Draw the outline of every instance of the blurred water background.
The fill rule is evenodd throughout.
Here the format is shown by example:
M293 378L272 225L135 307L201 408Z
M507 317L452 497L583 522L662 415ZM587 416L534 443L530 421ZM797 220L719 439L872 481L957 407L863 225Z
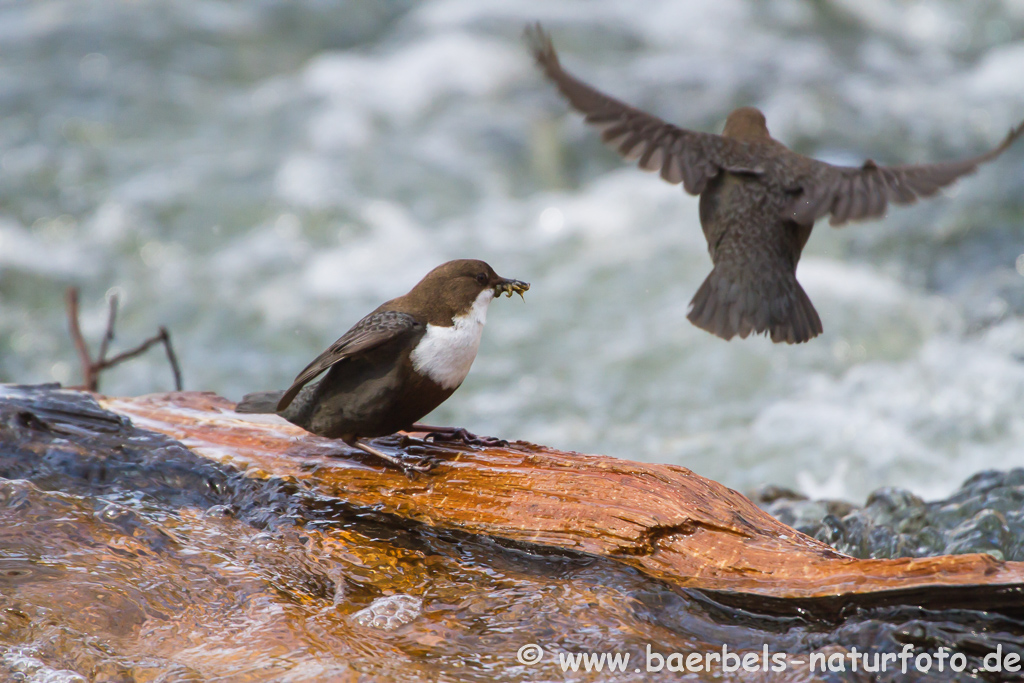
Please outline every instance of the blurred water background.
M938 199L892 212L886 220L837 230L818 224L798 273L821 315L826 333L804 346L773 345L763 337L726 343L688 324L686 306L710 267L693 197L621 162L572 113L534 69L520 38L525 22L539 20L552 32L567 69L614 95L686 127L717 132L731 107L761 106L774 136L797 150L837 163L931 161L972 155L995 145L1024 114L1024 0L775 0L662 1L320 0L35 1L0 4L0 382L80 382L63 310L64 287L81 286L84 330L95 346L103 330L107 295L121 296L117 344L129 347L165 324L173 335L189 389L214 391L236 399L247 391L280 387L360 317L448 258L482 257L500 273L534 283L524 302L504 299L493 305L481 352L465 385L429 419L483 433L641 460L677 463L744 491L765 483L791 485L815 496L859 497L882 485L902 486L929 497L946 494L977 470L1024 465L1024 148L1021 144ZM156 352L103 375L105 394L137 394L172 388L164 355Z

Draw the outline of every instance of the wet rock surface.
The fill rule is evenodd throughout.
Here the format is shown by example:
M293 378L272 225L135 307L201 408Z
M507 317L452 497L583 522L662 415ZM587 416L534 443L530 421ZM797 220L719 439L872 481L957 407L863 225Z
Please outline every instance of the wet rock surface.
M792 491L767 486L753 496L754 500L783 523L830 545L841 552L860 558L923 557L972 553L986 553L1000 560L1024 561L1024 469L1018 468L1005 471L988 470L974 475L947 499L926 502L909 491L896 488L882 488L871 494L862 507L843 501L811 500Z
M314 492L429 526L611 558L682 588L721 592L744 608L788 613L802 609L834 615L853 606L904 604L945 608L964 606L1016 614L1024 609L1024 563L1002 562L985 553L914 559L859 559L838 553L831 547L784 525L739 493L681 466L642 463L604 456L569 453L521 441L503 445L471 445L460 439L426 440L401 434L375 440L375 445L398 458L433 462L429 476L407 476L335 441L314 436L274 416L258 419L234 411L235 404L212 393L177 392L129 398L97 397L102 407L134 420L135 424L182 441L195 453L258 478L287 477Z
M728 671L713 662L712 671L691 669L687 680L832 681L895 680L1000 680L1006 673L978 673L992 653L1023 654L1024 624L997 613L966 609L927 609L905 605L852 607L832 620L806 611L780 616L724 604L718 594L681 589L613 559L427 526L320 493L291 476L257 476L199 455L169 437L146 430L99 406L90 395L45 387L0 389L0 679L35 681L421 681L649 680L662 657L660 676L685 676L671 669L687 656L729 652L744 655L785 654L786 670ZM571 657L580 653L621 653L631 655L625 671L571 670ZM892 662L883 673L853 672L852 655L895 656L907 649L912 657L908 675ZM962 655L963 670L914 670L914 656L934 657L940 649ZM533 642L542 648L537 663L520 655ZM832 668L808 672L812 655Z

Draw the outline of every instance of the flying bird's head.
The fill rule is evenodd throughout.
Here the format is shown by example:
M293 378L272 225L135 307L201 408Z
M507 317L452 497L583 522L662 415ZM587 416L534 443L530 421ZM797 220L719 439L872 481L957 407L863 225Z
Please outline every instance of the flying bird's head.
M727 118L723 132L723 136L740 140L750 141L770 139L770 135L766 126L766 120L764 114L759 110L753 107L741 107L731 112Z
M452 319L465 316L475 307L484 311L492 299L504 293L510 296L515 292L521 295L531 287L528 283L500 277L487 263L479 260L463 259L447 262L437 267L425 276L404 298L413 301L422 302L424 310L430 311L430 317L435 324L451 324Z

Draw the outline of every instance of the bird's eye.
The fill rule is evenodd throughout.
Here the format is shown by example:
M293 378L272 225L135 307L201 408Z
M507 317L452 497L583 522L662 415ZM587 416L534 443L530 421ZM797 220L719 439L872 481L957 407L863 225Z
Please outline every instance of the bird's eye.
M486 273L478 273L475 279L481 285L485 285L489 279Z

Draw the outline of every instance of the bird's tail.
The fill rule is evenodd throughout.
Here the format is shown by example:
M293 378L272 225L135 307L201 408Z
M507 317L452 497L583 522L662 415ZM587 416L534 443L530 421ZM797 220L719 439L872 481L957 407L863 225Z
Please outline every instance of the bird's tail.
M267 391L250 393L245 395L235 408L235 412L242 413L277 413L277 405L285 391L278 391Z
M696 326L727 340L737 335L744 339L750 334L768 334L774 342L798 343L805 342L821 333L823 328L819 317L807 295L792 273L778 273L776 277L768 279L743 277L743 273L728 273L717 265L701 285L694 297L687 317Z

